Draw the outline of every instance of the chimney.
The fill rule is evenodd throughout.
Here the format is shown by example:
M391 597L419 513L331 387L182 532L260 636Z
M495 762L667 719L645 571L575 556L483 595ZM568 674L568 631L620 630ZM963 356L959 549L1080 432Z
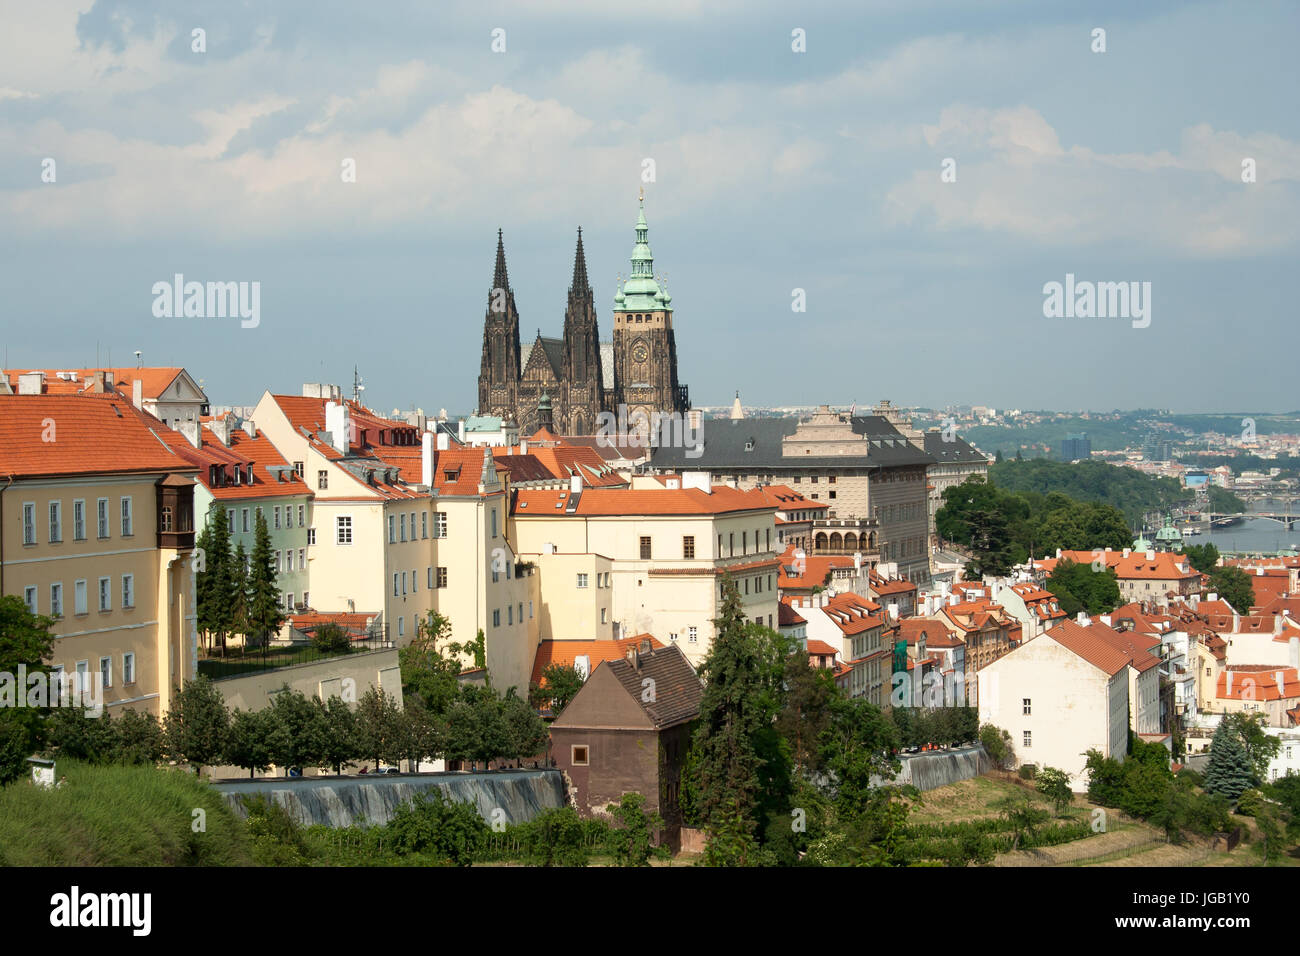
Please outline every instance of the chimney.
M1076 622L1081 627L1087 627L1091 625L1091 620L1085 611L1080 611L1077 615Z
M242 423L241 428L247 434L250 439L256 439L258 434L256 426L253 420L249 419L245 419Z
M132 381L132 403L136 409L143 409L143 387L142 380L137 378Z
M570 494L577 495L583 491L583 480L580 474L574 473L570 478Z
M1153 550L1148 550L1146 553L1146 560L1150 561L1154 561L1157 553Z
M1225 694L1231 696L1232 690L1234 672L1230 669L1226 671L1226 685Z
M436 441L436 450L449 450L449 442L450 436L444 431L440 430L437 434Z
M519 452L524 455L528 454L528 440L525 438L521 440L520 447L521 451Z
M1112 620L1110 614L1100 615L1100 620L1102 624L1108 627L1112 626Z
M1289 663L1292 668L1300 668L1300 637L1294 636L1288 641L1289 655Z
M195 421L183 421L178 423L177 429L195 449L200 448L202 444L200 432L201 427L199 422Z
M640 671L640 655L638 646L634 644L627 649L626 658L635 670Z
M1131 552L1131 548L1124 548L1122 554L1122 558L1128 558Z
M711 476L709 472L705 471L683 471L681 485L682 489L687 489L694 488L702 491L707 494L711 494Z
M649 639L641 639L639 650L641 654L649 654L651 651L651 643Z
M458 422L458 440L463 443L465 440L465 424L463 419Z
M325 431L329 433L331 445L339 452L345 455L349 453L349 414L346 406L330 400L325 403Z
M426 431L421 435L421 484L429 488L434 487L434 437L432 432Z
M1283 670L1280 669L1275 672L1275 678L1279 693L1279 697L1285 697L1285 676Z

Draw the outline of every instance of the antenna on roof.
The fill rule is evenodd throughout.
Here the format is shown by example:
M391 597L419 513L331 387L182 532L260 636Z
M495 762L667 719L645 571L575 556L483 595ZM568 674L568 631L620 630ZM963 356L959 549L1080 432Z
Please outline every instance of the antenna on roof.
M137 368L142 368L142 350L135 350L135 355L137 362Z

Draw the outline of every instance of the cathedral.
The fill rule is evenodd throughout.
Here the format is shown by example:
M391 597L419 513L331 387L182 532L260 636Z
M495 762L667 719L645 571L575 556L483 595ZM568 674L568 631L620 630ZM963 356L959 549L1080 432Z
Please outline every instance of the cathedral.
M687 386L678 384L676 349L672 321L671 297L655 277L642 194L629 276L614 296L612 342L601 342L593 291L589 282L580 228L567 300L562 338L544 337L539 330L533 343L521 346L519 314L508 278L502 232L498 231L495 269L485 318L477 413L513 420L527 436L538 428L538 405L548 398L554 431L567 435L594 434L602 411L617 415L621 404L629 421L639 412L685 413L689 406Z

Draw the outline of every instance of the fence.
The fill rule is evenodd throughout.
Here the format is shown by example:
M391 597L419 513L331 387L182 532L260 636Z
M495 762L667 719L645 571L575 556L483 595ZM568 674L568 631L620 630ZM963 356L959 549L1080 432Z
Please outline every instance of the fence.
M364 641L356 641L346 650L323 651L312 645L291 645L287 647L264 647L258 650L229 653L223 657L212 657L198 660L198 674L216 680L265 672L295 665L304 664L365 651L383 649L393 646L389 642L380 638Z

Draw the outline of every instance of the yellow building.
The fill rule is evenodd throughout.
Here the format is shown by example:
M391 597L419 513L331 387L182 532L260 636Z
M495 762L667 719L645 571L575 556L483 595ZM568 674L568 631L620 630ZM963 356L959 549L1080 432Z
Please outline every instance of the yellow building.
M164 715L183 682L195 676L197 651L192 561L194 467L174 452L125 398L111 393L80 396L73 394L0 395L0 592L21 597L34 613L56 617L53 666L67 675L85 674L84 686L95 687L95 674L100 675L107 712L128 708Z

